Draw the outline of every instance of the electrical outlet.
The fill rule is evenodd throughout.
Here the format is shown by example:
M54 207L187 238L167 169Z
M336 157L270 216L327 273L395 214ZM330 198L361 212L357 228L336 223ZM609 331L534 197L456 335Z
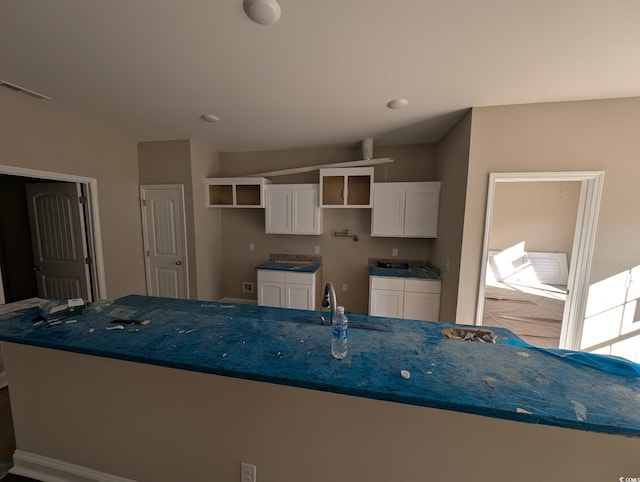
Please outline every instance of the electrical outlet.
M344 283L342 285L342 290L343 292L347 292L348 290L348 284Z
M445 268L444 266L445 271L449 271L450 264L449 259L446 259L445 264Z
M319 254L320 252L320 247L319 245L315 245L314 248L314 252L315 254Z
M242 285L242 289L244 293L253 293L254 291L254 284L251 282L243 282Z
M242 462L241 465L241 482L256 482L256 466L254 465Z
M254 243L250 243L249 246L249 251L255 251L255 245Z
M392 248L392 255L393 257L397 257L398 255L398 248Z

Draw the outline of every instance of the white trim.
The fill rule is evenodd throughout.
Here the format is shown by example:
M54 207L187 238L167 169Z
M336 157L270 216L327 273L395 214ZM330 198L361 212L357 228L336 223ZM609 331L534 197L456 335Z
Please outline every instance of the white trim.
M4 293L3 280L3 275L2 270L0 265L0 305L6 303L6 301Z
M482 325L485 290L485 281L488 257L490 229L493 215L493 204L496 184L504 182L538 182L557 181L561 182L580 181L581 187L569 275L567 286L568 291L563 318L559 348L579 349L588 292L590 271L600 202L603 187L604 171L573 171L571 172L535 172L513 173L490 173L487 200L483 246L476 315L476 325Z
M89 230L92 235L94 251L94 261L96 277L96 295L98 299L108 299L107 293L100 220L99 216L97 179L69 174L38 170L5 165L0 165L0 174L71 182L85 184L87 187L87 196L90 202L90 208L91 226Z
M6 371L2 371L1 373L0 371L0 389L2 389L8 386L8 383L6 375Z
M242 177L270 177L294 174L304 173L326 168L339 168L356 167L377 165L381 164L394 162L394 160L390 158L379 158L377 159L373 159L342 162L318 165L287 169L255 174L245 175Z
M56 459L20 450L16 450L13 455L13 459L14 467L8 472L18 475L26 477L34 478L43 482L136 482L135 480L125 478L102 472Z
M222 303L239 304L246 304L257 305L257 299L250 299L238 298L228 297L224 297L220 299L217 301Z

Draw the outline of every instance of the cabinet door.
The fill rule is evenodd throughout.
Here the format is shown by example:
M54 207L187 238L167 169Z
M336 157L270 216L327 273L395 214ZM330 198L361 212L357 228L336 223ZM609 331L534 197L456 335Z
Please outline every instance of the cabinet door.
M265 233L270 234L290 234L292 230L291 221L291 203L292 193L291 189L284 189L269 187L266 192L265 225Z
M372 211L371 232L371 236L381 236L392 237L403 236L405 211L405 189L399 188L374 185L373 207Z
M404 311L403 318L427 321L438 321L439 319L440 294L434 293L404 292Z
M258 281L258 305L262 306L281 307L285 307L285 284L283 283L263 281Z
M346 208L359 208L372 207L372 193L373 187L374 167L354 167L352 168L330 168L320 169L320 205L324 208L335 208L339 207Z
M319 191L318 186L309 186L311 187L297 188L293 189L291 203L291 230L292 234L306 234L313 235L322 233L322 227L321 223L322 217L322 211L319 206Z
M298 309L310 310L314 309L313 296L313 290L311 285L305 284L291 284L287 283L285 286L285 302L284 307Z
M406 193L404 216L404 236L409 237L432 238L438 237L437 236L439 205L439 183L424 183L425 187L413 187L407 188Z
M372 289L370 292L370 298L369 315L374 316L379 316L397 318L403 318L403 292L401 291Z

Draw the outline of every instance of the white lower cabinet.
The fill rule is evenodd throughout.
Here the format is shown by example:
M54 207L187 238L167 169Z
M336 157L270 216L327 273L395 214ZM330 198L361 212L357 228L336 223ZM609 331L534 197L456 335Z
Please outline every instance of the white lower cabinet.
M311 310L315 310L315 297L317 282L315 273L302 273L273 270L257 270L258 305L263 306L267 306Z
M426 280L410 278L384 277L370 276L369 307L369 315L430 321L439 321L440 292L441 280Z

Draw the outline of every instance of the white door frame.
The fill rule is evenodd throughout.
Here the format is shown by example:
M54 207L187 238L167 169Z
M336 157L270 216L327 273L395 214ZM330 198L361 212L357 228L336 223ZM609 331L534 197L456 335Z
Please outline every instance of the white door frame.
M92 246L90 252L93 258L92 269L92 276L95 282L95 291L96 299L107 299L107 291L105 274L101 231L99 213L97 179L82 176L38 170L5 165L0 165L0 174L24 177L70 182L82 184L86 187L86 193L88 204L88 214L87 233L90 239L89 242Z
M482 325L485 293L485 285L495 190L497 184L507 182L541 182L554 181L561 182L580 181L581 186L567 288L568 289L559 344L560 348L579 350L583 327L589 284L589 277L596 234L597 221L605 171L585 171L583 172L535 172L513 173L490 173L487 200L484 237L477 305L476 325Z
M185 295L188 300L190 296L189 272L186 220L186 209L184 195L184 184L145 184L139 186L140 194L140 204L142 220L143 244L144 249L145 271L147 295L150 295L152 283L150 261L147 253L149 249L148 230L148 223L145 206L145 188L166 189L179 189L180 191L182 208L183 232L184 261Z

